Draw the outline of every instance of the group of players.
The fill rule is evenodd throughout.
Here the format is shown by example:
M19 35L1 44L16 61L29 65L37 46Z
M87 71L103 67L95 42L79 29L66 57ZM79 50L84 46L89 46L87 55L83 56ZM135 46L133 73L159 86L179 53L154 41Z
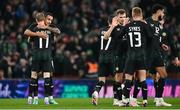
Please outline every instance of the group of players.
M163 22L165 10L162 5L157 4L152 7L152 16L144 20L143 15L142 9L138 7L134 7L132 10L132 20L128 20L127 13L124 9L118 9L108 20L109 26L101 30L100 37L100 45L99 68L99 77L98 82L95 87L92 96L92 103L96 105L98 104L98 94L104 84L106 79L110 74L114 74L114 80L115 80L113 85L114 99L113 105L124 106L139 106L136 99L141 87L142 91L143 99L142 105L145 106L147 105L147 90L146 77L149 70L153 73L154 85L156 94L154 102L155 102L156 106L173 106L165 102L162 97L163 92L166 78L167 74L163 57L164 51L168 50L168 46L162 42L162 37L161 32L163 28ZM44 100L45 104L58 104L53 98L53 88L52 75L53 69L52 54L52 44L55 36L60 34L60 30L56 27L51 24L53 19L52 13L37 13L35 16L36 22L31 25L26 29L24 33L29 39L32 45L32 66L31 79L29 85L29 91L28 104L38 104L38 78L40 73L43 72L45 92L45 98ZM175 65L179 66L180 64L177 53L176 47L174 46L172 41L170 41L170 45L174 57L174 61ZM136 80L133 96L130 101L130 92L132 84L133 79ZM124 82L124 88L120 87ZM124 95L125 99L122 99L122 95Z
M94 90L92 94L92 104L98 105L98 94L102 87L105 83L106 78L110 75L114 75L114 81L113 88L114 98L113 105L122 106L138 106L137 95L141 88L143 100L142 105L146 107L148 103L147 98L147 91L148 93L146 81L147 73L151 73L154 80L155 96L154 100L155 106L172 106L172 105L164 101L162 97L163 92L165 83L165 79L167 78L167 74L163 55L165 50L166 52L169 48L168 45L162 42L162 35L165 12L164 6L157 4L152 7L152 15L144 21L142 9L139 7L133 7L131 14L132 18L131 20L127 17L127 13L124 9L120 9L116 10L114 14L108 18L108 22L109 26L106 27L101 30L99 38L100 38L100 44L99 67L99 73L98 82L95 86ZM179 66L180 64L177 53L177 49L171 40L169 42L174 60L174 65ZM133 84L133 80L137 80L136 81L134 89L133 98L130 98L130 94L131 88ZM122 84L124 84L124 88L121 87ZM171 35L167 37L172 37ZM122 100L122 95L124 97Z
M53 17L54 16L50 13L46 12L39 12L35 14L35 20L37 20L33 23L25 30L24 35L28 37L28 41L30 42L31 46L32 60L32 64L31 62L32 68L31 77L29 85L29 89L28 104L38 104L38 79L41 74L42 73L44 80L45 95L44 102L46 104L59 104L54 100L53 95L53 85L52 74L54 69L53 65L52 54L52 43L54 42L55 36L56 36L60 34L60 31L56 26L52 25Z

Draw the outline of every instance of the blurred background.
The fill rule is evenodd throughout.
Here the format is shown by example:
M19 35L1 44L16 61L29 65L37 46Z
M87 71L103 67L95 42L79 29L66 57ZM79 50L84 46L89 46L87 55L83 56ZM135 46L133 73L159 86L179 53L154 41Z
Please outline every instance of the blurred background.
M178 49L179 55L180 57L180 1L178 0L0 0L0 79L4 79L2 80L5 81L12 79L18 79L22 80L30 78L31 62L31 54L29 44L26 38L23 34L24 30L34 21L33 14L38 11L47 11L53 13L54 17L54 24L58 26L62 32L55 43L53 45L53 50L55 69L54 78L61 79L96 79L98 71L98 64L99 46L98 35L99 29L107 25L107 17L114 12L117 8L124 8L129 12L133 6L139 6L143 9L145 18L151 15L151 9L152 5L156 3L160 3L166 6L166 20L165 27L171 34L171 36L174 40ZM167 67L169 78L171 80L175 80L177 81L180 77L180 67L176 67L172 64L171 55L170 56L171 50L166 54L168 54ZM7 83L2 83L2 88L0 85L0 89L4 90L5 84Z

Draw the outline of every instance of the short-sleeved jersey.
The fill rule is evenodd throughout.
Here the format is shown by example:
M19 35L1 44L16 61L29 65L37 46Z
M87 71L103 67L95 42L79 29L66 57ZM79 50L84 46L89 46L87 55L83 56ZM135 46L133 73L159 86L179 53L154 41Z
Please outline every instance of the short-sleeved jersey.
M32 49L51 49L51 45L53 41L53 37L54 37L52 32L47 29L34 28L34 31L37 32L43 32L47 34L48 35L46 39L41 38L37 36L36 37L32 37L33 45Z
M124 27L124 26L119 25L115 27L112 32L111 35L115 40L116 38L115 42L114 49L116 55L120 57L124 56L126 54L127 48L127 44L126 46L127 42L127 36L126 35L122 36L119 36L119 34Z
M43 32L47 34L48 35L46 39L41 38L37 36L31 37L31 44L32 56L33 60L40 60L38 61L45 60L51 60L52 58L52 44L54 40L53 38L54 36L52 32L47 29L42 29L37 27L37 24L32 24L34 25L31 25L28 29L34 32Z
M161 37L161 34L160 36L161 30L159 21L155 21L150 17L146 19L146 21L149 26L151 30L153 35L153 38L152 47L153 45L152 50L161 50L161 39L160 41Z
M124 35L127 34L127 40L128 48L128 52L135 51L146 51L148 43L149 42L151 42L151 38L152 38L151 32L148 27L148 26L145 22L139 21L132 21L132 22L126 25L120 35Z
M99 61L102 62L111 62L113 59L114 55L114 51L115 39L112 37L111 36L107 39L104 38L104 34L109 28L110 27L106 27L102 29L101 29L99 37L100 45L99 43L100 47L100 52Z

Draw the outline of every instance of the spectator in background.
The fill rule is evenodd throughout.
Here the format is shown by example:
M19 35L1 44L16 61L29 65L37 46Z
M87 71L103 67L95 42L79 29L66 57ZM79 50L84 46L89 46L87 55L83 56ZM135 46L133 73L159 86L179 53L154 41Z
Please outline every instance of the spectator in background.
M4 73L3 69L0 68L0 80L3 80L4 78Z
M7 64L4 73L5 78L11 78L15 68L10 64L14 63L13 66L19 65L19 62L12 62L13 57L12 53L18 52L20 59L23 58L28 62L31 60L30 51L27 49L28 45L27 39L26 39L21 35L30 22L34 21L33 17L33 13L41 10L46 11L53 13L54 17L54 24L61 24L60 26L62 30L62 40L58 39L56 44L54 46L54 54L56 61L55 67L56 71L55 76L71 76L80 77L87 72L83 65L79 67L79 65L87 61L87 58L81 58L82 54L89 57L97 63L98 59L99 52L97 45L97 34L99 30L98 26L99 27L103 27L107 25L106 23L107 17L117 9L121 7L127 9L125 10L130 10L131 6L135 5L139 5L143 10L145 12L145 16L149 16L151 7L155 3L159 3L165 5L168 13L166 26L173 36L176 41L176 45L180 51L180 33L179 31L180 27L180 23L178 20L180 19L180 15L178 10L180 9L180 1L178 0L122 0L0 0L0 48L2 57L1 61L6 62L4 65ZM9 60L2 59L4 58L9 59ZM69 68L66 67L69 66Z

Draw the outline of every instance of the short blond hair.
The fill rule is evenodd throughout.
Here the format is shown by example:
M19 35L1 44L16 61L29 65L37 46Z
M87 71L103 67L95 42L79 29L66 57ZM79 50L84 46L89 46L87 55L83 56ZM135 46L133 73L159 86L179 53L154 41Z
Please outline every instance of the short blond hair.
M143 14L142 9L139 7L134 7L132 10L132 17L137 16L142 16Z
M45 20L45 16L43 12L38 12L37 14L36 12L35 18L37 21L41 21Z
M122 9L117 9L114 14L116 15L114 16L116 16L120 14L126 14L126 10Z

